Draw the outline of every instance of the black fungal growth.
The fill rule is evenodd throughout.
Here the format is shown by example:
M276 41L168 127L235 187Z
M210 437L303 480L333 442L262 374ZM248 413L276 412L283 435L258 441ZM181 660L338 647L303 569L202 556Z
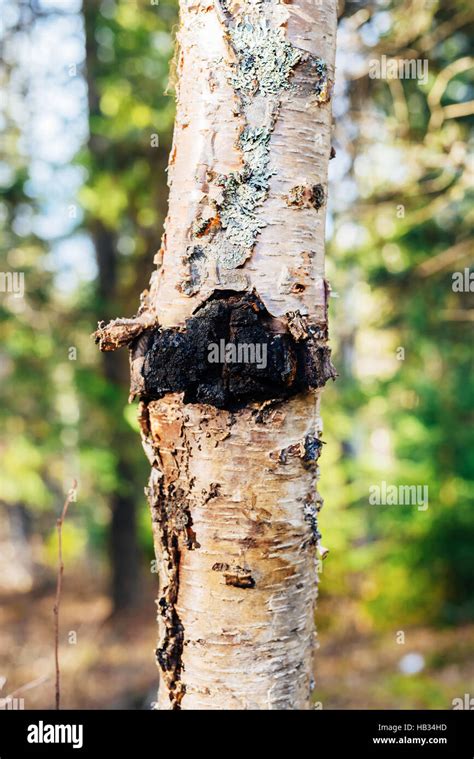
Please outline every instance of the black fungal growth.
M308 329L307 335L297 341L281 323L271 317L260 299L254 294L221 292L199 309L186 322L184 329L174 328L149 330L141 373L143 378L141 393L142 400L156 400L171 392L184 392L184 403L207 403L219 408L235 410L253 401L284 399L306 389L320 387L335 374L330 359L330 353L316 327ZM230 346L230 357L223 352ZM235 355L242 357L246 360L235 360ZM216 362L216 350L220 357Z

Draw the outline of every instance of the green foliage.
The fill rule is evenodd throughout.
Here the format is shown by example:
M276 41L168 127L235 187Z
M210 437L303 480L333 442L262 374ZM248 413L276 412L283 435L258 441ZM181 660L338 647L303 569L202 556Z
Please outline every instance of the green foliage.
M323 404L327 443L322 461L322 488L327 504L321 518L324 540L333 549L322 585L323 597L347 594L349 572L352 591L376 627L403 629L412 623L461 623L474 619L474 565L472 561L474 473L472 409L474 398L472 347L473 292L453 292L452 274L467 267L472 223L472 195L467 146L472 137L472 116L444 109L474 100L473 62L460 61L468 52L468 29L460 18L467 6L457 1L450 9L419 3L408 14L405 2L371 10L358 32L360 40L371 40L361 52L366 61L384 56L427 59L429 74L427 85L415 79L386 80L365 78L364 87L353 85L351 118L356 135L354 159L349 174L357 189L357 200L337 215L334 235L328 252L329 279L340 297L331 303L332 336L336 346L335 363L342 375L336 387L326 391ZM415 505L369 505L369 488L383 481L396 485L427 485L430 505L424 512ZM454 17L457 32L447 39L447 22ZM382 22L385 34L368 34ZM353 227L349 244L344 233L350 223ZM434 693L429 706L441 703ZM343 439L342 455L335 454Z
M175 1L162 0L159 4L91 1L84 4L86 60L76 76L88 82L89 136L76 156L75 165L83 170L85 179L76 198L81 211L75 231L83 231L96 247L96 262L107 269L97 279L86 278L64 293L57 287L63 264L51 258L54 245L31 229L25 233L14 221L22 214L36 219L44 215L53 186L44 186L42 197L32 197L30 188L34 157L20 145L28 138L28 126L20 123L10 104L18 94L17 73L25 63L18 58L12 71L1 71L11 97L2 110L7 122L0 160L8 162L10 173L1 187L0 210L5 229L4 250L7 269L25 273L25 299L0 292L1 352L0 420L5 433L0 459L1 498L9 508L21 504L31 510L34 531L44 539L44 559L52 562L56 543L55 520L73 477L79 479L78 500L69 510L64 549L70 557L94 551L105 558L111 499L117 493L126 494L140 514L140 524L149 518L143 491L148 475L148 466L137 436L136 406L127 407L127 354L103 358L90 338L98 319L136 313L139 295L151 274L153 253L157 249L166 207L166 170L174 113L174 97L166 93L177 8ZM106 233L112 257L103 264L97 248ZM33 36L42 24L55 24L55 13L43 20L30 17ZM149 553L151 539L141 528L138 533L144 549ZM27 105L34 102L27 85L22 94ZM7 30L12 44L16 32Z

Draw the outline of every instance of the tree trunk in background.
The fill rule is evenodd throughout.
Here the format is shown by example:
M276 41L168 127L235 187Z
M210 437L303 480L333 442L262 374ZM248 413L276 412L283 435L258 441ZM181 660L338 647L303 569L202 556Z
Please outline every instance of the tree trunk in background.
M120 613L133 607L137 598L137 586L139 578L139 553L137 533L135 500L131 491L125 492L121 490L110 495L109 506L111 515L108 539L111 572L110 591L113 613ZM98 270L98 308L102 310L102 314L109 313L117 299L117 251L115 235L98 220L91 224L91 233L95 247ZM127 461L125 442L121 436L117 436L109 441L116 455L116 471L119 482L125 483L130 482L131 474ZM124 379L124 366L107 352L102 357L103 375L112 386L122 386ZM94 147L92 139L89 148L93 153Z
M139 552L137 534L135 500L131 491L113 493L108 501L111 514L108 540L111 571L110 594L114 613L124 611L132 607L136 600L139 575ZM97 313L102 317L111 318L115 311L118 293L118 255L116 233L97 219L93 219L87 224L94 246L98 270L97 283ZM87 77L89 113L92 117L99 112L99 99L95 84L94 72L97 66L97 43L95 37L95 28L99 5L94 2L85 2L84 8L86 43ZM105 353L102 362L103 375L111 385L120 387L123 383L126 369L121 361ZM125 443L122 436L116 436L109 442L114 449L116 460L116 471L120 482L130 481L130 476ZM103 160L104 138L99 139L91 133L88 145L90 153L98 163ZM114 409L108 409L110 414L115 414Z
M134 320L116 320L96 333L103 351L130 344L132 363L132 394L140 396L143 443L152 466L148 491L160 577L158 662L161 669L158 709L308 709L311 705L314 639L314 610L317 592L316 546L320 543L316 517L322 502L316 490L320 446L319 388L334 374L327 345L327 288L324 278L324 233L328 160L331 147L331 93L334 76L336 0L225 4L182 0L179 44L177 116L169 170L169 212L155 274ZM221 343L259 347L267 361L210 364L210 347Z

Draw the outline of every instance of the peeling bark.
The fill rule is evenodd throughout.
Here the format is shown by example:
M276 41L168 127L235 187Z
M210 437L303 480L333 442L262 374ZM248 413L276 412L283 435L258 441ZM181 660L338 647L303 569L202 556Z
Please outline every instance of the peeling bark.
M169 166L169 211L157 266L136 317L100 325L95 337L104 351L128 344L131 356L131 396L139 396L142 442L152 468L147 490L160 569L160 592L157 604L160 636L156 654L161 673L158 709L310 709L314 640L314 609L317 592L316 547L323 556L317 519L323 501L317 491L318 461L322 446L319 390L334 373L327 344L327 284L324 278L324 231L328 162L331 155L331 95L334 76L336 0L281 2L276 0L216 1L181 0L179 83L174 141ZM266 362L209 361L208 346L221 343L235 351L244 344L265 346Z
M314 637L313 611L316 595L316 565L315 542L320 540L315 521L322 502L316 491L317 463L320 449L317 402L312 391L273 405L263 418L257 403L235 413L198 404L183 404L180 393L142 405L144 443L153 467L148 490L160 573L161 593L158 603L160 641L157 656L163 675L159 698L159 708L212 709L292 709L309 707Z

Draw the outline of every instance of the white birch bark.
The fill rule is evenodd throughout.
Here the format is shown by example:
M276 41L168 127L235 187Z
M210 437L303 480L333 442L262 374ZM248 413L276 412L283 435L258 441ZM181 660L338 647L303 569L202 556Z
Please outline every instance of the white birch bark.
M324 277L324 235L328 164L331 147L331 94L334 78L336 0L247 0L237 3L207 0L181 0L177 109L173 148L169 164L169 213L149 292L144 293L139 316L124 326L126 320L99 333L103 348L115 347L146 328L185 328L186 320L217 292L254 292L268 312L271 331L289 333L296 342L309 338L308 350L327 350L327 289ZM286 399L251 401L236 411L201 403L184 403L181 391L141 403L142 442L153 466L148 491L160 572L158 661L161 669L158 709L310 709L315 635L317 515L322 502L316 488L321 429L318 388L333 373L327 363L318 382ZM132 391L140 395L145 350L138 339L132 353Z

